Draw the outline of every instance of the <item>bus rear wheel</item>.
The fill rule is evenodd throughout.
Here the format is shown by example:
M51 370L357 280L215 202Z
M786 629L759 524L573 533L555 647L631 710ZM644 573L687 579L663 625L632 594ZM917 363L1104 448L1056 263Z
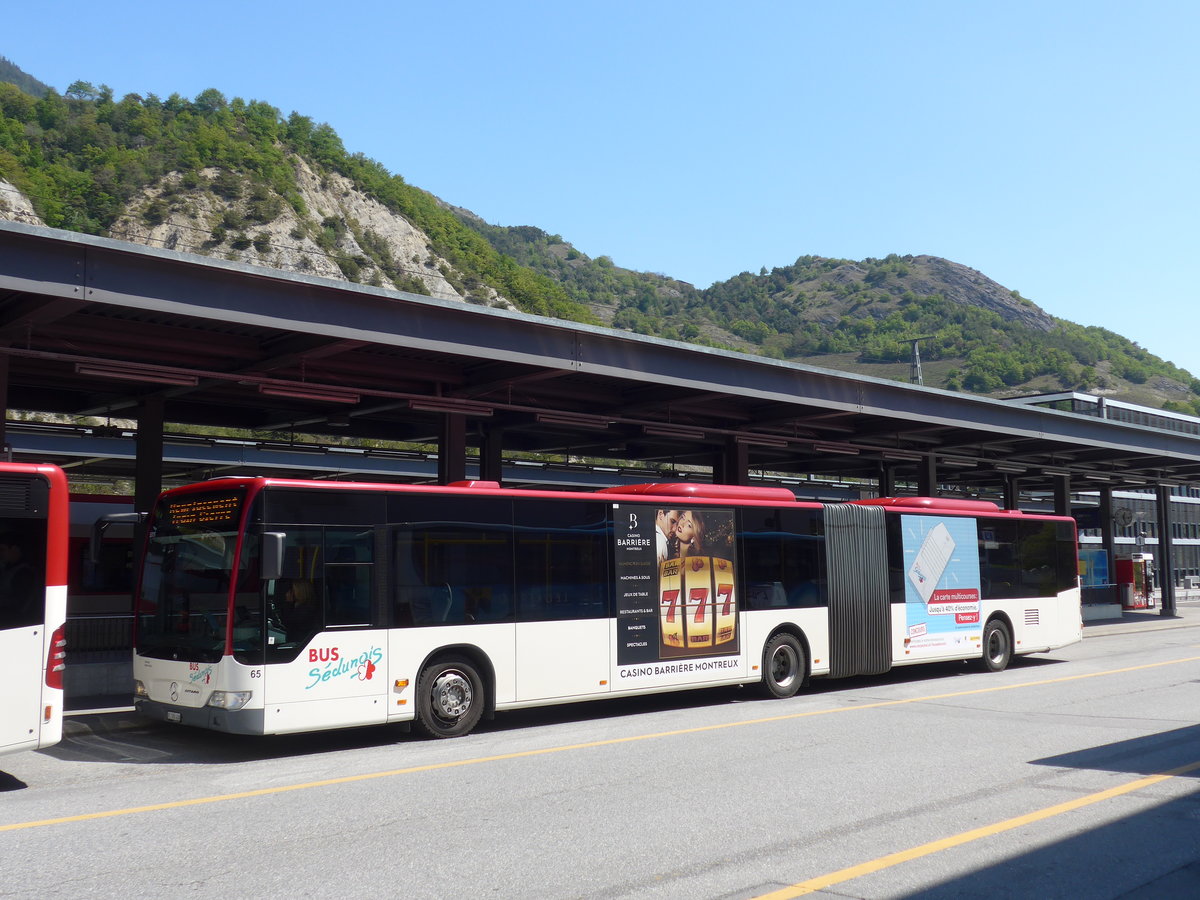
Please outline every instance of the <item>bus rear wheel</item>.
M484 684L474 664L462 657L445 657L428 665L418 677L416 725L419 731L429 737L446 738L464 735L470 732L481 718L485 706Z
M804 650L795 636L783 632L773 637L764 648L763 659L763 689L770 698L787 698L795 695L802 685L806 672L806 662Z
M1008 628L1003 622L997 619L992 619L986 625L982 637L983 653L982 658L983 666L987 671L996 672L1003 671L1007 666L1012 656L1012 642Z

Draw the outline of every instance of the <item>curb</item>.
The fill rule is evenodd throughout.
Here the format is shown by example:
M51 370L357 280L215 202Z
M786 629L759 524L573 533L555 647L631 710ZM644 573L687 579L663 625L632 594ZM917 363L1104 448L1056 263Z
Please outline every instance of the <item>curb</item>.
M150 721L139 716L131 705L113 705L102 707L83 709L69 709L64 712L63 727L63 736L84 736L125 731L146 727Z

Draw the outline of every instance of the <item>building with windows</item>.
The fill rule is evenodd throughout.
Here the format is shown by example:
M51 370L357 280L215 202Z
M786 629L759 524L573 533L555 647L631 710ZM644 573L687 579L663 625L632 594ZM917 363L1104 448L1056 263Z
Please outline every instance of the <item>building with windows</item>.
M1158 499L1161 494L1153 487L1128 484L1111 489L1112 531L1116 559L1131 558L1136 554L1150 557L1157 563L1153 567L1154 586L1160 589L1164 575L1157 564L1162 556L1159 549L1163 539ZM1200 418L1077 392L1062 392L1013 399L1013 403L1047 408L1174 433L1200 435ZM1167 491L1169 502L1167 519L1170 531L1172 583L1178 588L1200 589L1200 485L1171 485ZM1103 537L1099 514L1100 494L1096 491L1084 491L1072 497L1073 510L1078 521L1081 547L1101 545Z

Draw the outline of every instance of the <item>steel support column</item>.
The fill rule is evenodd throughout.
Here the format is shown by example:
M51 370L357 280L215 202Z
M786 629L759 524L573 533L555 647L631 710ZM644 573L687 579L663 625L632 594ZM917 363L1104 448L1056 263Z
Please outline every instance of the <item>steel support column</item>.
M480 469L479 476L480 480L502 483L503 479L502 467L503 463L503 429L494 427L484 427L482 431L480 449Z
M8 459L11 455L7 444L6 429L6 422L8 407L8 388L10 356L0 354L0 408L4 414L0 416L0 450L4 451L3 458Z
M1054 491L1054 514L1061 516L1071 516L1071 480L1069 475L1054 475L1053 479Z
M895 469L891 466L884 464L880 468L878 494L881 497L891 497L895 495Z
M1115 537L1113 525L1113 513L1112 496L1113 492L1111 487L1104 487L1099 490L1099 511L1102 547L1107 556L1108 572L1107 579L1109 583L1116 584L1116 561L1117 557Z
M937 468L935 454L930 454L917 464L918 496L927 497L938 497Z
M1169 485L1158 485L1156 490L1158 529L1158 559L1156 563L1158 568L1161 591L1161 615L1172 617L1176 615L1174 582L1173 547L1171 531L1171 490Z
M134 509L139 512L147 512L151 510L163 486L163 449L164 401L161 396L151 396L141 399L137 409L137 430L135 442L135 476Z
M749 481L749 449L747 445L731 438L717 458L714 465L713 478L714 483L737 485L747 485Z
M444 485L466 479L466 417L459 413L445 413L441 419L438 452L438 483Z
M1020 493L1019 488L1019 478L1011 474L1006 474L1004 477L1003 489L1004 497L1004 508L1008 510L1018 510Z
M164 399L158 395L142 398L137 407L137 430L135 438L135 464L134 511L142 513L150 513L162 488L164 465L163 457ZM146 524L143 516L143 521L134 526L134 547L141 547L146 531Z

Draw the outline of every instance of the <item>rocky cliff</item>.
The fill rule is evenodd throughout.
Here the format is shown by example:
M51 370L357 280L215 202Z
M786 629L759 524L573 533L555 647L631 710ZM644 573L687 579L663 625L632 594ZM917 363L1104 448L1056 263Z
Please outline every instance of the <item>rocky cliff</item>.
M356 188L347 178L336 173L318 175L307 162L297 157L294 161L301 211L276 197L257 195L249 182L230 177L223 169L207 168L188 184L179 173L171 173L133 199L113 224L107 236L153 247L223 258L286 271L388 287L452 301L467 300L455 284L465 280L450 263L432 251L428 237L405 218ZM0 180L0 218L44 226L31 201L8 181ZM512 309L512 305L490 286L475 286L471 300Z

